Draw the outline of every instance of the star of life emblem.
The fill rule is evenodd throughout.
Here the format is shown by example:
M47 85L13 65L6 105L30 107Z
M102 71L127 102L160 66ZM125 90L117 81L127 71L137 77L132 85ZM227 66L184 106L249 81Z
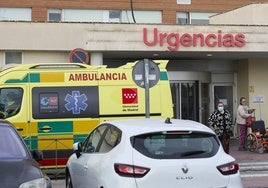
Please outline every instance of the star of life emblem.
M87 102L87 96L83 93L84 94L80 94L80 91L72 91L72 94L67 94L65 98L65 100L67 103L65 105L66 110L68 111L72 111L73 114L80 114L82 109L83 112L84 111L86 110L88 105L87 106L86 100Z

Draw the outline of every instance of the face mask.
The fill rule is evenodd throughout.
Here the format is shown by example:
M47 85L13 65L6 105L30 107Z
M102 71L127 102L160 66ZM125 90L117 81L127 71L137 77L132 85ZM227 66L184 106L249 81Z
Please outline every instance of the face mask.
M218 107L218 109L221 113L222 112L224 108L222 107Z

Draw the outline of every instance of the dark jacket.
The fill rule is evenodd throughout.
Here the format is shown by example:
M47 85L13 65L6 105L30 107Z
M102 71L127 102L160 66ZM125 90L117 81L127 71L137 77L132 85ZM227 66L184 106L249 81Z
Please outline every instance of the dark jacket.
M232 119L230 113L226 110L224 108L224 113L222 114L217 110L210 114L208 121L208 125L214 130L217 135L218 136L222 136L224 132L225 133L230 134L232 131Z

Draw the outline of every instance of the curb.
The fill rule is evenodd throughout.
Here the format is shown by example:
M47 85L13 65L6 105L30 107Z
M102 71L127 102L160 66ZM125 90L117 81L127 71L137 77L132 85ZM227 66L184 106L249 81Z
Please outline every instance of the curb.
M267 171L268 174L268 162L241 162L243 163L238 163L239 165L239 169L241 172L250 171L265 171L263 172Z

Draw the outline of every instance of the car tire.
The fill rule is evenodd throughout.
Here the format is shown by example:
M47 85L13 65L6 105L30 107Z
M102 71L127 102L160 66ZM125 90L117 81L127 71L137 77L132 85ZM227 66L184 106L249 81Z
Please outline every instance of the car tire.
M66 176L66 188L73 188L73 187L70 175L68 173Z

